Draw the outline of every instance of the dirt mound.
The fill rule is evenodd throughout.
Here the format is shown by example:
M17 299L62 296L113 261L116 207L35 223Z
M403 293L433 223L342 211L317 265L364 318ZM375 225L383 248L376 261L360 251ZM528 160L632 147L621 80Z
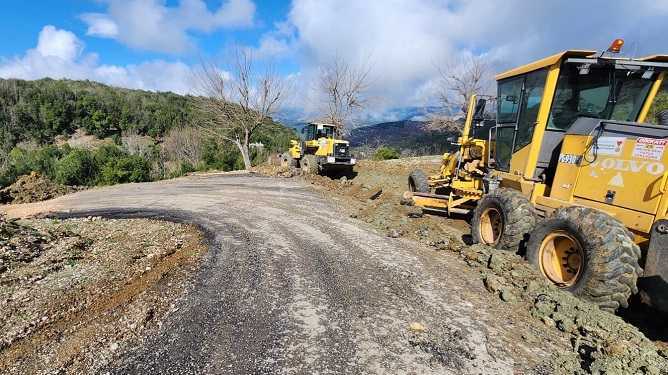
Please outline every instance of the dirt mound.
M480 269L483 282L487 290L498 295L500 299L530 312L533 317L569 337L577 357L565 354L552 359L545 367L555 374L664 374L668 371L667 350L659 348L637 329L617 316L601 310L593 304L582 301L546 282L539 272L517 255L497 250L481 245L460 248L459 253L469 265ZM523 339L529 343L538 339L526 334Z
M7 374L46 373L50 369L60 369L48 373L62 373L64 367L71 373L98 373L98 367L106 365L111 359L111 353L133 344L143 332L158 324L170 310L174 299L186 292L189 287L189 275L194 271L195 263L205 251L200 233L197 229L163 221L142 219L116 220L93 217L67 220L6 220L0 217L0 331L0 373Z
M81 189L79 188L61 185L52 182L45 177L33 172L29 175L23 175L13 184L1 190L0 191L0 204L15 204L36 202L51 199L63 195L72 193Z

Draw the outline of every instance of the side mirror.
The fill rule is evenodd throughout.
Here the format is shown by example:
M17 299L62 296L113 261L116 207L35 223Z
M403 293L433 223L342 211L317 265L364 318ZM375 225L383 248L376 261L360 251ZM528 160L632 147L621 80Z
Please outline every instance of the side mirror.
M302 129L301 127L301 133L304 134L306 129L304 126Z

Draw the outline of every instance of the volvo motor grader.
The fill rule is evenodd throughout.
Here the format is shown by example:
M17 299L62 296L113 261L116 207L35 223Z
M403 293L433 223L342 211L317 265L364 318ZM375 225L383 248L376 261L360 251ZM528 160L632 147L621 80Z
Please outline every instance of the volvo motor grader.
M349 142L344 140L336 139L334 137L336 126L332 124L318 123L310 123L301 130L305 134L304 141L291 140L289 150L280 156L280 165L285 167L290 166L300 167L304 172L309 173L337 174L346 175L351 173L356 162L356 158L349 153Z
M471 213L472 241L505 250L518 251L552 283L609 311L628 306L628 297L640 290L643 301L662 311L668 310L668 124L657 119L666 120L668 111L657 114L658 109L651 106L667 86L668 55L656 55L634 59L618 57L623 40L618 40L606 51L570 50L512 70L497 76L496 117L490 125L483 115L488 100L474 97L469 106L458 152L444 155L440 172L433 177L417 169L410 173L405 197L424 209L448 213Z

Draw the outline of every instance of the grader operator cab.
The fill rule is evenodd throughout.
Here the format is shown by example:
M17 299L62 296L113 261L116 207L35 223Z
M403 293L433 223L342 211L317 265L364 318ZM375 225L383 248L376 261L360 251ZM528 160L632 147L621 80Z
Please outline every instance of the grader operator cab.
M346 175L351 173L356 162L356 158L349 153L349 142L344 140L335 139L334 137L336 126L332 124L314 123L310 123L301 130L305 134L304 141L291 140L289 150L280 156L280 165L285 167L290 166L300 167L305 173L337 173L342 175Z
M618 39L607 52L575 50L566 51L497 76L496 118L489 130L480 133L486 100L472 98L458 152L444 155L440 174L428 177L420 170L412 171L408 179L409 189L405 196L424 209L448 213L471 213L472 241L502 249L524 253L527 261L537 267L545 278L557 286L610 311L627 306L629 297L640 290L644 302L662 311L668 311L668 151L668 126L655 118L667 118L651 108L658 93L663 91L668 62L668 55L655 55L638 59L611 57L624 43ZM658 124L647 123L650 112Z

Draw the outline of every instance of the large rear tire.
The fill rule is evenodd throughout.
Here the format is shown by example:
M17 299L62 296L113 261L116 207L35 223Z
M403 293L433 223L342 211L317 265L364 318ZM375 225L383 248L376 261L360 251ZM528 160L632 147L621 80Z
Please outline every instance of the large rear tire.
M426 193L430 193L431 189L428 183L428 178L424 171L419 169L415 169L410 172L408 179L408 183L409 191L413 192Z
M498 249L517 252L524 249L529 235L534 229L538 220L536 212L528 197L519 191L508 188L499 188L491 193L484 195L475 208L471 224L472 236L474 242L488 245Z
M311 154L308 154L303 157L301 161L301 165L302 171L303 171L308 174L314 173L318 173L318 164L316 156Z
M550 282L582 299L592 302L604 310L613 312L620 307L628 307L628 297L638 292L637 279L643 274L638 262L640 255L639 247L634 243L631 234L620 221L598 210L587 207L574 206L558 209L550 216L537 225L528 242L526 258L529 263L537 267Z
M280 155L280 166L283 167L287 167L294 166L294 161L292 157L289 153L285 153Z

